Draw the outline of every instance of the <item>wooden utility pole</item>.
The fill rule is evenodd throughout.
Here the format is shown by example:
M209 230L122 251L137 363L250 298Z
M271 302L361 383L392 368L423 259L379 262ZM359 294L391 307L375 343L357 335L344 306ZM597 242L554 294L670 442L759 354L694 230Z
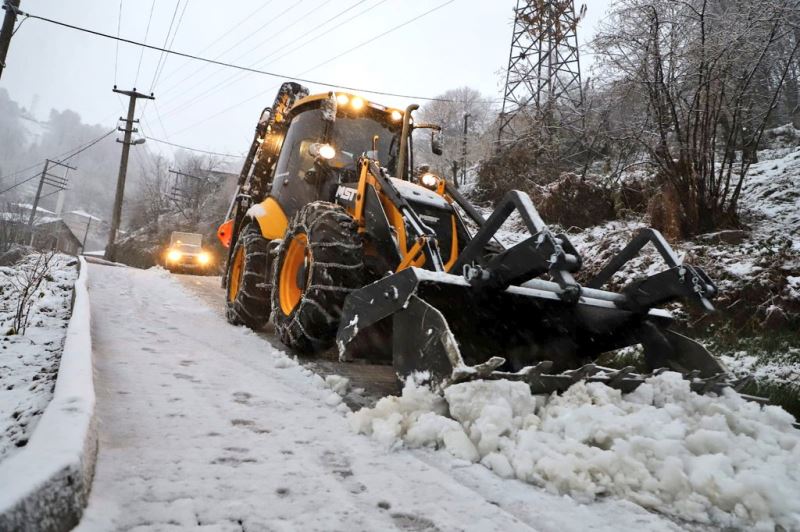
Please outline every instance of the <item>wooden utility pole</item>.
M126 128L117 128L124 133L124 139L116 141L123 144L119 172L108 240L105 252L105 259L111 261L115 261L115 244L116 236L120 223L130 146L144 143L144 137L131 142L132 133L139 131L133 128L133 124L139 122L133 118L137 99L155 99L152 93L148 95L137 92L135 88L131 91L118 90L114 85L113 92L129 96L128 114L126 119L120 118L120 120L125 122Z
M46 184L53 186L60 190L64 190L67 185L67 181L66 177L57 176L47 173L51 164L64 167L68 169L76 170L76 168L60 162L47 159L41 175L29 218L28 226L31 236L31 245L33 245L35 233L34 232L34 226L35 218L41 196L43 185Z
M462 147L462 184L465 184L467 179L467 146L468 124L468 120L471 115L469 113L465 113L464 116L463 140Z
M87 224L82 242L81 249L82 247L82 252L86 252L86 242L91 224L92 218L90 215L87 222Z
M2 27L0 27L0 78L4 69L7 54L17 18L17 14L21 0L6 0L2 8L6 11L3 22Z

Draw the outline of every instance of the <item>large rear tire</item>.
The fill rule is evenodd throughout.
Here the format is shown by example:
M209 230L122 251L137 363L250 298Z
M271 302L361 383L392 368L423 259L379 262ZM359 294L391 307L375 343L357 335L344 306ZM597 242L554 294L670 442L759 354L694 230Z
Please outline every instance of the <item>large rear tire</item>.
M257 223L250 223L244 227L236 243L226 275L226 317L230 324L245 325L255 330L262 328L268 321L270 313L270 300L271 286L268 281L271 268L268 251L268 240L263 237Z
M319 201L307 205L295 215L277 251L272 277L274 288L272 293L273 323L282 342L291 348L308 354L325 349L333 344L340 319L345 298L354 290L362 287L364 283L364 273L362 243L353 219L343 208L335 204Z

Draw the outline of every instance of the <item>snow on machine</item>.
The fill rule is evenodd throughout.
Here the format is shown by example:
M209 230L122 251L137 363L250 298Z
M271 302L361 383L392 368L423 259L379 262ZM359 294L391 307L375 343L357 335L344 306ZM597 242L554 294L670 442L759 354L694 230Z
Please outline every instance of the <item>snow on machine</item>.
M404 110L389 108L345 92L309 95L306 88L290 81L282 85L273 106L263 111L225 221L217 234L229 251L225 282L228 321L259 329L271 318L283 344L309 354L336 345L342 360L358 358L392 364L401 379L422 371L438 387L465 380L502 378L526 381L535 393L562 391L578 380L597 381L630 392L646 378L629 368L614 370L593 365L600 354L639 344L650 372L666 368L683 372L696 392L719 391L726 386L738 387L721 363L700 344L673 331L673 314L660 307L676 300L687 301L711 312L716 286L701 269L683 263L656 230L643 231L585 287L572 276L581 269L582 259L565 234L554 234L542 220L528 195L512 190L486 220L456 188L435 173L414 171L415 132L430 132L432 153L441 154L437 126L413 121L414 104ZM620 293L603 289L609 279L646 245L653 244L666 262L663 272L631 281ZM516 211L532 236L507 249L493 241L499 228Z
M170 243L164 254L164 263L166 267L170 272L193 273L205 273L209 271L212 266L212 255L202 247L202 235L194 233L180 232L176 231L171 233Z

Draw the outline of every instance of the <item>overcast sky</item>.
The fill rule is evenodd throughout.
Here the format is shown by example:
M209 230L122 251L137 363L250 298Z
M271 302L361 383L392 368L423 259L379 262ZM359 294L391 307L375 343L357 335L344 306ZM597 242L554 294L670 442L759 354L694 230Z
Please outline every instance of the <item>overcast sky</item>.
M186 6L172 49L283 74L368 89L431 97L458 86L471 86L493 98L500 98L511 35L515 0L238 0L229 3L216 0L122 0L121 37L163 46L177 5L180 1L173 30ZM112 41L30 18L13 38L0 86L8 90L11 97L44 119L51 108L76 110L86 122L112 126L124 110L122 99L111 92L112 86L150 92L161 53L125 44ZM170 56L153 90L157 99L146 106L140 100L137 115L144 109L143 128L148 135L193 147L238 154L246 150L260 110L271 103L281 79L209 65ZM21 0L23 11L116 35L119 0ZM579 31L582 42L590 39L612 0L591 0ZM404 106L412 100L367 95L371 99L389 105ZM379 35L440 5L444 6L384 36ZM313 93L328 89L310 84ZM170 150L150 142L153 150ZM148 31L151 4L154 8Z

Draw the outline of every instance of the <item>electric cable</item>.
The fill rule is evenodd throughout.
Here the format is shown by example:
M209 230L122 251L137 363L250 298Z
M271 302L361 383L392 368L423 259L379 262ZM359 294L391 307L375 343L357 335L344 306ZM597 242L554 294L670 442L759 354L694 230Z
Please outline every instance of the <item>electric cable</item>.
M119 41L116 42L114 70L114 85L118 84L117 83L118 65L119 45ZM118 24L117 25L117 38L119 38L121 26L122 10L122 0L119 0Z
M260 32L281 18L287 13L299 5L303 0L297 0L296 2L292 3L285 9L251 32L243 37L235 43L227 48L223 51L215 56L213 60L219 60L227 53L235 48L256 34ZM166 94L176 88L183 87L184 83L202 71L207 65L203 65L163 91L162 92Z
M246 56L266 43L295 26L300 22L304 20L311 14L334 0L324 0L322 4L315 7L308 11L292 22L283 26L279 31L270 34L269 38L265 41L259 42L256 46L252 47L245 52L235 57L232 61L237 61ZM191 101L196 101L209 92L223 84L227 84L230 80L226 77L211 88L193 97ZM193 87L200 86L206 81L216 76L219 73L216 69L197 82L193 83ZM176 109L183 106L185 104L178 104L164 114L170 114ZM231 80L238 80L247 74L239 72ZM257 61L248 66L256 67L259 61ZM178 97L185 96L183 92ZM169 102L174 101L174 99L167 101Z
M108 132L84 145L83 143L77 148L71 149L56 157L51 159L52 160L59 159L55 162L63 163L95 145L105 138L116 132L116 129L113 129ZM40 176L39 171L35 175L18 182L0 192L2 194L11 190L19 186ZM30 169L44 163L46 161L42 161L27 168ZM74 151L68 156L64 157L64 155ZM2 180L9 176L4 176L1 180Z
M264 70L256 69L228 63L191 54L163 48L147 44L97 31L41 16L32 14L27 14L30 18L39 20L63 27L105 38L157 51L164 51L169 54L217 65L272 77L331 88L340 89L368 94L372 94L417 100L447 102L452 103L456 100L449 99L389 92L330 83L322 81L292 76ZM448 0L448 1L425 13L427 14L456 0ZM370 43L362 43L362 46Z
M163 46L167 48L170 36L180 5L181 0L177 0L170 22L167 33L165 37ZM165 52L161 52L156 67L154 71L153 77L150 88L148 92L152 94L155 83L156 78L162 62L165 56Z
M165 115L169 115L179 111L193 104L205 96L216 93L246 77L249 74L241 72L229 79L225 79L190 100L170 109L165 112ZM360 0L349 7L309 30L299 37L293 40L264 57L259 61L249 66L257 67L259 63L263 64L269 57L295 43L307 35L312 33L321 27L337 19L367 0ZM339 25L331 28L296 47L275 59L276 61L306 46L312 42L333 31L341 28L343 26ZM347 23L354 21L364 14L386 2L388 0L382 0L377 3L360 12L349 19Z
M383 32L379 35L366 40L359 44L303 72L299 75L303 75L328 63L362 47L372 43L377 38L382 37L407 25L455 1L456 0L448 0L437 6L390 29ZM451 102L455 102L456 100L405 95L335 85L324 83L317 83L320 85L335 88L340 88L356 92L369 93L404 98L419 100ZM273 86L269 88L241 101L172 134L178 134L191 129L219 115L227 112L239 106L274 90L277 86ZM302 81L304 78L287 76L283 79L298 80ZM303 81L311 84L316 82L311 81Z
M185 0L183 8L174 32L167 48L172 49L176 37L181 25L190 0ZM160 79L164 71L169 56L166 56L164 60L161 65L161 70L158 72L153 84L153 89ZM151 88L151 94L153 91Z
M153 0L151 4L151 8L144 38L144 41L146 44L148 36L155 4L155 0ZM144 52L144 48L142 48L138 64L136 75L134 82L134 88L138 82L138 78L140 71Z
M203 53L232 32L240 28L240 27L257 13L269 5L273 0L268 0L263 3L257 8L227 30L213 41L204 47L199 53ZM169 79L174 75L183 69L187 65L191 64L191 61L186 61L179 67L168 74L165 80Z

